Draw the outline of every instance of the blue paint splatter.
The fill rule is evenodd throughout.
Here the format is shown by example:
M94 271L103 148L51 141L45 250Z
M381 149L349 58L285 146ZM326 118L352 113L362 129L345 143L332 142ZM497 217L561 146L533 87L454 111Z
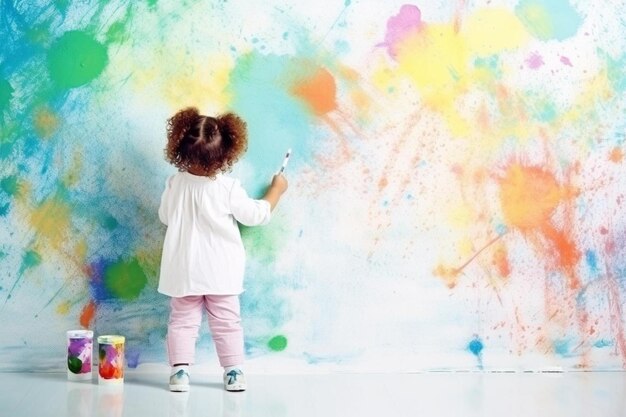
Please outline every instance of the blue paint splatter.
M591 250L586 250L585 253L585 259L588 266L592 274L596 274L599 272L598 267L598 263L597 256L595 252Z
M471 353L475 355L478 361L478 365L479 369L483 369L482 354L484 347L483 343L480 338L476 335L474 335L474 337L469 343L467 347L467 348Z
M613 342L604 339L600 339L602 340L599 340L594 343L594 347L601 348L613 346Z
M559 339L561 340L556 340L553 342L553 346L555 353L561 356L566 357L569 355L569 348L570 342L569 340L565 340Z
M483 350L484 346L481 340L477 337L476 337L468 344L468 348L474 355L479 356Z

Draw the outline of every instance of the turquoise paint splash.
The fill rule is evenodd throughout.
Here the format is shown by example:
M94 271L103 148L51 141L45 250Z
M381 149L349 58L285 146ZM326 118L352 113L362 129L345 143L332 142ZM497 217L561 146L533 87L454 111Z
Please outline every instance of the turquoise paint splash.
M467 348L471 353L475 355L478 361L478 365L479 369L483 369L482 354L482 352L484 348L484 346L480 338L479 338L476 334L472 340L471 340L467 346Z
M593 275L597 275L599 271L598 266L597 256L595 252L591 250L587 250L586 252L585 250L585 259L588 266L590 270Z
M563 357L565 357L569 356L570 344L569 340L564 340L560 339L553 342L553 346L555 353Z
M33 250L29 250L22 256L22 263L18 275L20 276L27 270L35 267L41 264L42 259L40 254Z
M515 13L531 34L541 40L564 40L575 35L583 22L582 18L575 8L566 0L521 0L515 8Z
M251 195L256 196L262 195L272 174L277 171L287 149L292 148L294 157L290 163L290 168L298 165L298 161L308 157L310 153L310 141L312 117L304 104L292 95L291 91L299 76L306 74L307 68L303 62L289 56L265 55L253 52L239 57L232 72L227 89L232 96L232 110L241 116L248 123L249 147L244 159L254 169L254 178L244 184Z
M620 58L615 60L610 57L606 54L607 72L607 76L612 87L617 93L626 93L626 55L621 56Z

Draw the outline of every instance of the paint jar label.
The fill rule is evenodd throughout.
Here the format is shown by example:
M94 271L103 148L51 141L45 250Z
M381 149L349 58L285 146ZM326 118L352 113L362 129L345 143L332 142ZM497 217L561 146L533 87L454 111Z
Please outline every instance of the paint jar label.
M91 380L92 376L92 362L93 340L93 331L87 330L71 330L66 332L67 338L67 371L68 379L76 381L83 380Z
M124 353L125 337L117 335L104 335L98 337L99 351L98 379L101 384L118 384L123 382L124 374Z

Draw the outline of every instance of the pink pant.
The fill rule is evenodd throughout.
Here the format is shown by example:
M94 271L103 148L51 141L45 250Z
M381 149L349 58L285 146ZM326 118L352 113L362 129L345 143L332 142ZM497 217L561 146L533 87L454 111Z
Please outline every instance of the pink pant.
M189 296L171 299L167 338L167 348L170 365L181 363L194 363L196 342L202 320L202 311L207 310L209 326L219 359L220 365L224 367L242 364L244 360L243 345L243 330L240 323L240 307L238 295L206 295L202 296Z

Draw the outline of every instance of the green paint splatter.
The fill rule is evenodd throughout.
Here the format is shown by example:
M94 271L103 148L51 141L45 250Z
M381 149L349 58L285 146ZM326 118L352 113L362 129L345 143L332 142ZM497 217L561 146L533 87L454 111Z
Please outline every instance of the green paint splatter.
M521 0L515 8L515 13L532 35L541 40L549 40L553 39L562 40L566 39L575 35L582 24L583 20L576 10L570 4L567 0Z
M99 76L108 63L107 48L83 31L68 31L55 41L48 52L48 65L51 78L60 88L73 88L86 84Z
M116 298L127 300L136 299L146 285L147 281L147 276L137 260L132 258L129 262L118 262L107 267L104 272L104 284L108 291Z
M36 252L32 250L28 250L22 258L22 263L20 267L19 274L20 276L27 270L35 267L41 264L42 257Z
M125 41L128 36L126 29L126 21L117 21L110 26L106 34L107 44L112 43L121 43Z
M3 111L8 108L14 90L8 81L0 78L0 111Z
M149 8L154 8L156 5L158 1L159 0L146 0L147 4L148 4Z
M283 351L287 346L287 338L282 335L278 335L273 337L273 338L269 340L268 345L269 348L274 351Z
M285 239L286 230L282 227L280 222L273 222L265 226L259 227L249 227L240 225L240 229L246 252L248 257L253 258L263 265L268 265L274 262L276 255L279 251L282 243Z
M19 191L19 185L17 176L13 175L3 178L0 182L0 189L1 189L10 196L15 196Z

